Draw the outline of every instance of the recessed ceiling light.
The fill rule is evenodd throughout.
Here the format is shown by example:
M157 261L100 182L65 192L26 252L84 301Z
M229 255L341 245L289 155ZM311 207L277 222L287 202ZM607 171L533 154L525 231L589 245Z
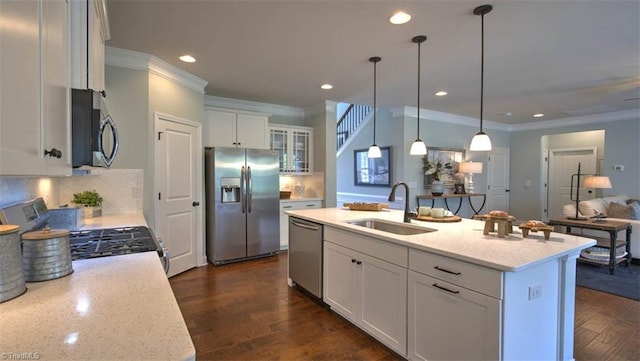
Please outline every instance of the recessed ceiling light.
M544 114L542 113L536 113L538 114L534 114L533 117L539 118L540 117L544 117Z
M393 24L399 25L400 24L404 24L410 21L411 17L409 14L402 11L398 11L390 17L389 21Z
M438 91L433 94L436 96L444 96L448 94L446 91Z
M321 84L321 89L326 90L332 89L334 87L330 84L323 84L322 86Z
M184 62L191 63L196 62L196 59L190 55L186 54L184 55L179 57L180 60Z

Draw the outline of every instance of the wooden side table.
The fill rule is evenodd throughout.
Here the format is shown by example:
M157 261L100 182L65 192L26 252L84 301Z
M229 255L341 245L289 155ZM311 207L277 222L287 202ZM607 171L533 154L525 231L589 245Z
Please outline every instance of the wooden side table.
M443 199L447 210L451 211L448 203L448 199L452 199L456 198L460 200L457 208L455 212L452 212L456 215L460 210L463 202L463 198L467 198L469 204L471 208L474 213L474 215L478 215L484 206L486 201L486 194L482 193L467 193L465 194L444 194L440 196L428 195L417 195L417 205L420 206L420 200L423 199L427 200L431 200L431 207L434 207L436 199ZM471 201L471 197L479 197L482 196L482 203L477 211Z
M596 237L586 236L596 239L598 247L609 248L609 260L605 262L580 257L577 259L583 262L609 266L609 273L613 274L618 263L624 262L627 267L631 259L630 244L632 228L631 223L627 222L605 220L596 222L592 220L576 220L568 218L561 218L557 219L552 219L547 223L550 225L566 227L566 232L571 234L571 228L574 227L584 229L588 229L597 230L609 233L609 239ZM616 259L616 249L625 246L626 256ZM626 231L626 241L617 240L617 234L621 231Z

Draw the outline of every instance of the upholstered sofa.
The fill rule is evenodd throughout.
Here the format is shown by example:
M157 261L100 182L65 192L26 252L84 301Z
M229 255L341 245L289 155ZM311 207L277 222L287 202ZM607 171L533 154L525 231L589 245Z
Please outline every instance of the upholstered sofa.
M578 216L585 217L591 217L597 214L602 214L606 216L605 220L623 221L631 223L632 227L630 250L635 263L640 257L640 200L631 198L625 195L618 195L600 198L596 198L579 202L578 207ZM563 206L563 216L572 217L576 217L576 204L572 203ZM601 231L583 229L582 230L576 229L572 232L581 232L586 236L590 236L607 237L607 234ZM626 239L626 234L622 230L618 235L618 239Z

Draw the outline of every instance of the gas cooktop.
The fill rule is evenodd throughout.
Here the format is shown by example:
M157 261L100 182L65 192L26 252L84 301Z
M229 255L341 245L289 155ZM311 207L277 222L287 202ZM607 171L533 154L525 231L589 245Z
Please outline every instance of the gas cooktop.
M125 227L87 230L75 231L71 231L69 237L72 259L74 260L126 254L151 251L157 251L162 257L162 250L158 244L149 228L142 226L135 227Z

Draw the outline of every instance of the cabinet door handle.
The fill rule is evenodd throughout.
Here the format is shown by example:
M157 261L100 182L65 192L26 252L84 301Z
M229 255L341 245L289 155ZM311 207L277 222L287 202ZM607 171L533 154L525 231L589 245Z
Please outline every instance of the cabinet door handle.
M54 158L58 158L58 159L62 157L62 152L59 150L55 148L52 148L50 151L46 150L44 152L45 156L53 157Z
M292 206L283 206L283 208L292 208Z
M455 294L459 294L461 292L456 290L456 291L448 289L449 288L443 287L441 286L436 283L435 282L432 286L441 290L451 293Z
M354 263L356 262L356 259L351 259L351 262Z
M361 265L363 263L361 261L357 261L356 263L357 265Z
M448 270L440 267L438 266L434 266L434 269L447 273L455 275L461 275L461 272L457 272Z

